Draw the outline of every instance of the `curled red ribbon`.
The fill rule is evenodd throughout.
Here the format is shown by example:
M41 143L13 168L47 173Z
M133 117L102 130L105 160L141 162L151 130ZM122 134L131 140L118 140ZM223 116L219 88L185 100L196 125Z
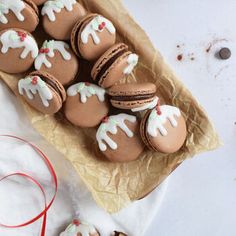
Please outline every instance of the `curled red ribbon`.
M12 138L27 144L32 148L39 154L46 164L53 178L54 184L54 190L55 188L54 194L51 200L47 206L46 194L44 189L42 185L34 178L27 174L23 173L16 173L10 174L1 178L0 177L0 182L4 180L13 176L20 176L27 179L32 182L39 188L42 193L44 200L44 206L45 204L44 210L32 219L28 220L28 221L18 225L8 225L0 223L0 227L11 228L18 228L26 226L31 224L43 217L42 225L41 230L41 236L45 236L47 220L47 212L50 208L55 200L58 188L58 183L56 174L54 169L51 163L45 154L37 147L33 144L19 137L11 135L0 135L0 137L5 137Z

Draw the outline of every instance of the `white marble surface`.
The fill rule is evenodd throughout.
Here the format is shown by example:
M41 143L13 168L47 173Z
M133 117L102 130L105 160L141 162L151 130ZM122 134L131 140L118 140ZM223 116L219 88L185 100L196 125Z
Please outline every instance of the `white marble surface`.
M146 31L155 45L186 85L207 111L217 130L225 146L215 151L196 156L195 158L187 161L172 174L169 180L169 184L165 198L146 236L193 236L197 235L206 236L210 235L219 236L225 235L230 236L236 235L235 221L236 217L236 101L236 32L234 24L236 20L236 0L208 0L204 1L190 0L141 0L124 0L124 3L138 22ZM231 59L226 61L218 60L214 56L218 49L225 46L230 47L232 54ZM205 53L210 42L214 44L209 53ZM183 58L181 62L176 59L177 55L183 53ZM194 57L193 62L190 57ZM192 53L195 55L187 55Z

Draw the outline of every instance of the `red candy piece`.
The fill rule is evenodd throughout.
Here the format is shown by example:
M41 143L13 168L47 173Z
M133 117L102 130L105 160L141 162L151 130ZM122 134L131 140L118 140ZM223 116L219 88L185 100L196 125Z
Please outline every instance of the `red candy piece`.
M40 51L40 53L47 53L45 54L49 53L50 49L49 51L49 48L41 48Z
M19 31L17 33L20 38L20 41L23 42L27 36L27 34Z
M38 78L37 77L33 77L31 82L33 85L37 85L38 81Z
M45 48L44 51L45 53L49 53L49 48Z
M72 224L78 226L80 225L80 221L76 219L74 220L73 220Z
M99 27L99 30L101 30L105 28L106 24L107 23L103 22L99 25L98 29Z
M109 119L110 118L106 116L106 118L105 116L102 120L102 123L107 123Z

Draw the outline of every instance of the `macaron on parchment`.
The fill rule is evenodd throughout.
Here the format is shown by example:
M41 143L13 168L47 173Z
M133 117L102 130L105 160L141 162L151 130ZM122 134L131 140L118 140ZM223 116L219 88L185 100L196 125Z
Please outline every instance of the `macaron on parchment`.
M94 84L89 83L85 82L81 82L70 86L67 90L67 99L65 104L64 111L66 118L73 124L79 127L94 127L100 124L103 117L107 116L109 109L109 104L106 95L106 91L102 88Z
M30 0L0 0L0 31L3 30L11 28L19 28L25 30L29 32L33 32L36 28L39 22L38 9L35 3Z
M142 119L140 127L140 131L142 139L148 148L151 150L163 153L168 153L166 154L177 152L183 145L186 139L187 133L186 123L184 118L179 108L171 106L165 105L161 105L163 106L158 106L152 110L148 111Z
M88 14L83 18L76 23L72 31L71 36L71 44L74 51L77 55L89 61L93 61L97 59L108 49L115 43L116 37L116 30L114 26L111 21L100 15L96 14Z
M57 112L61 109L62 105L66 98L66 93L63 87L58 80L51 75L45 72L36 71L31 73L23 79L19 80L18 85L18 90L19 94L23 96L27 103L33 107L37 110L45 114L53 114Z
M85 16L87 12L86 11L82 5L80 4L75 0L60 0L52 1L54 0L49 0L44 3L41 13L43 17L42 19L44 30L52 37L58 40L69 40L70 38L71 32L76 22L84 16Z
M94 81L102 87L107 88L108 88L115 84L120 80L121 80L130 74L131 74L138 62L138 55L135 54L128 50L128 46L122 43L118 43L113 46L106 51L97 61L94 66L92 70L91 75Z
M126 113L120 113L122 114L114 115L109 117L105 117L102 123L98 129L96 135L96 139L100 150L105 156L109 160L113 162L127 162L136 160L142 152L144 148L144 144L142 142L139 131L139 123L136 117L132 115L124 114Z
M8 29L0 32L0 70L4 71L4 72L13 74L17 73L21 73L26 71L30 69L34 62L34 60L37 56L39 51L37 43L32 35L28 32L21 29Z
M76 77L79 71L79 62L76 56L70 48L70 46L66 43L62 41L58 41L50 40L44 42L43 45L39 51L39 54L35 60L34 65L36 70L44 71L49 73L59 80L62 84L62 85L66 85L73 81Z
M108 93L111 97L110 101L113 106L120 109L132 110L134 112L140 111L153 108L157 105L158 99L156 95L156 85L152 83L146 82L144 83L137 83L121 84L115 85L108 89Z

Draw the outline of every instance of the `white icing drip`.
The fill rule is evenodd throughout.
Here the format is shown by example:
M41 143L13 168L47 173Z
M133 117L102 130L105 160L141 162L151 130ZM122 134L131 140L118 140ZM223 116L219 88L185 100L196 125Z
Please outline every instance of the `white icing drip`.
M66 8L67 11L72 11L73 9L73 5L76 4L76 0L50 0L46 2L43 7L41 13L43 16L46 15L47 15L50 21L54 22L56 19L55 13L60 13L63 8Z
M89 98L94 95L96 95L101 103L105 101L105 96L106 92L105 89L102 88L94 84L90 84L86 85L87 84L83 82L72 85L68 88L67 93L68 96L75 96L79 93L80 94L80 98L82 103L86 103L88 98Z
M137 112L147 110L154 109L152 108L156 107L157 104L159 100L160 99L156 96L153 101L140 107L131 109L132 112Z
M112 22L105 18L99 15L89 22L84 29L81 34L81 39L84 44L87 44L88 42L89 36L91 35L95 44L98 45L100 42L100 40L98 36L97 35L96 31L101 32L105 29L107 29L111 34L115 34L116 30ZM101 25L102 23L106 23L105 24L104 28L100 30L99 27L100 23Z
M82 222L78 225L80 226L77 226L73 224L69 225L66 230L62 233L61 232L60 236L77 236L79 232L83 236L90 236L90 234L94 234L98 232L97 231L94 226L91 225L87 223L83 222Z
M40 70L43 64L48 68L52 68L52 64L48 61L47 56L51 58L53 58L55 55L54 50L55 50L59 51L63 58L68 61L71 59L71 55L70 54L66 49L69 49L69 45L66 43L62 41L57 41L52 40L48 41L45 41L41 49L39 54L35 60L34 64L36 70ZM41 50L45 50L48 49L49 51L48 53L44 52L41 52Z
M127 75L131 74L134 68L138 63L138 60L139 58L137 54L130 54L127 59L128 66L124 69L123 73L126 75Z
M24 90L27 96L30 100L34 99L34 95L38 93L44 106L47 107L49 107L49 102L47 102L53 98L53 95L51 91L47 86L45 82L39 77L37 76L33 76L35 77L26 77L25 79L21 79L18 83L18 89L20 94L23 95L24 95ZM33 84L32 82L36 77L37 79L37 80L36 84Z
M22 22L23 20L24 22L25 18L22 14L21 12L23 11L25 7L25 3L21 0L0 0L0 23L7 24L8 22L8 20L5 15L9 13L11 10L14 13L18 20Z
M147 126L147 133L153 137L157 137L158 133L158 129L162 136L167 136L168 133L165 127L164 126L165 123L169 120L171 124L173 127L177 127L178 125L177 120L176 122L175 116L180 117L181 115L181 114L180 110L176 107L166 105L160 106L161 115L158 115L156 109L153 109L148 119Z
M110 132L112 134L117 134L118 130L118 127L124 131L129 138L133 137L133 132L129 129L125 123L125 120L127 120L131 122L131 123L135 123L136 121L136 117L134 116L122 113L122 114L117 115L108 117L108 118L107 122L102 123L98 129L96 134L96 138L100 149L102 151L106 151L107 149L107 145L104 143L107 143L110 148L114 150L116 150L118 147L116 143L108 136L108 132Z
M36 58L38 54L38 46L35 40L31 36L26 34L26 38L22 42L20 39L17 32L13 30L9 30L5 32L0 36L0 40L2 44L2 47L1 52L4 54L8 52L9 48L14 48L12 49L21 48L25 47L24 48L24 49L20 56L22 58L20 59L25 59L31 51L32 58Z

